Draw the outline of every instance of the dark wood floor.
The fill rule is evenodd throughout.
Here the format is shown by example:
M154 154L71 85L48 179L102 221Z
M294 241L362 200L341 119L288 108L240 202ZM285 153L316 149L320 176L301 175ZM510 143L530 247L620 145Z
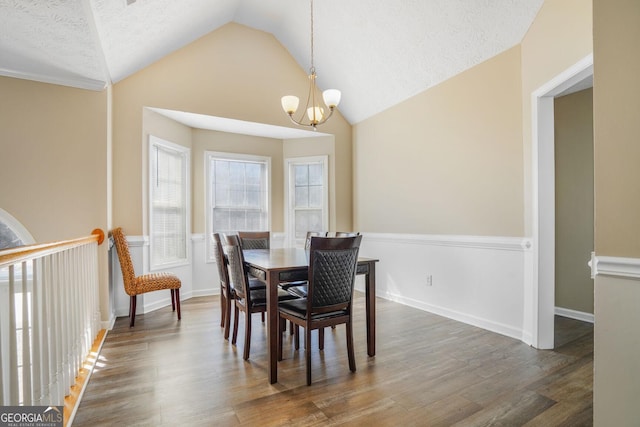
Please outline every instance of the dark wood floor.
M358 294L354 326L357 372L350 373L347 362L344 326L327 332L324 352L313 347L313 385L305 386L304 349L294 353L290 341L285 342L283 361L279 363L279 383L270 386L267 381L266 328L255 314L250 361L242 361L242 339L235 348L222 337L218 297L194 298L184 302L180 323L169 308L136 317L136 327L130 330L127 318L120 318L106 339L100 357L73 422L74 426L116 425L121 426L224 426L246 425L273 426L353 425L358 426L592 426L593 325L557 317L556 351L538 351L516 340L382 299L377 299L377 356L367 357L364 327L364 299Z

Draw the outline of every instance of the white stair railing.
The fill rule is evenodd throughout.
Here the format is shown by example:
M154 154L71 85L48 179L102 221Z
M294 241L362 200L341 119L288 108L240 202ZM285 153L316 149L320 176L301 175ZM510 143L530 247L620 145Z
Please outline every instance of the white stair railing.
M91 236L62 242L26 246L0 251L0 405L49 406L64 405L64 401L99 331L100 324L98 262L98 245L104 240L104 233L97 228Z

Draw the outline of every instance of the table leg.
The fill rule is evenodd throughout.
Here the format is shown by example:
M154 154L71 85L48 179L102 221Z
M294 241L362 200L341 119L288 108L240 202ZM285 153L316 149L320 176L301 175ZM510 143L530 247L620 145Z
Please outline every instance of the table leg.
M277 337L278 331L278 292L279 272L268 272L266 279L267 293L267 325L268 345L269 383L272 384L277 382L277 351L278 341Z
M375 356L376 348L376 336L375 307L376 291L375 262L369 262L368 272L365 276L366 285L365 286L366 312L367 343L367 352L369 356Z

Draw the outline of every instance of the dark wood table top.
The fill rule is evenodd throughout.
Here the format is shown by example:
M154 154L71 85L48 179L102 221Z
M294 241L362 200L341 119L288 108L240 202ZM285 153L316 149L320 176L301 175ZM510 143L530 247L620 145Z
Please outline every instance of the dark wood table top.
M245 260L248 264L268 270L273 270L297 268L301 268L308 267L309 263L309 252L301 248L274 248L272 249L255 249L243 251ZM377 259L359 257L357 262L377 262Z

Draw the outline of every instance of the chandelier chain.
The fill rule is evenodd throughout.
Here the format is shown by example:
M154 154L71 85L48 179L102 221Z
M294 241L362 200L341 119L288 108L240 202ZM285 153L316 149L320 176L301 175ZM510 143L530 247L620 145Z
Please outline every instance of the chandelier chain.
M281 98L282 107L285 112L293 123L302 126L308 126L315 130L317 126L326 122L333 114L335 109L340 101L341 94L339 90L333 89L328 89L322 92L322 97L325 107L321 103L316 82L316 77L314 51L314 0L309 0L310 4L310 25L311 65L308 77L309 83L309 91L307 97L306 104L299 119L293 117L300 104L300 100L297 96L291 95L286 95ZM305 111L308 120L305 119ZM329 111L326 113L327 106Z
M314 61L314 19L313 4L313 0L310 0L310 4L311 24L311 70L315 72Z

